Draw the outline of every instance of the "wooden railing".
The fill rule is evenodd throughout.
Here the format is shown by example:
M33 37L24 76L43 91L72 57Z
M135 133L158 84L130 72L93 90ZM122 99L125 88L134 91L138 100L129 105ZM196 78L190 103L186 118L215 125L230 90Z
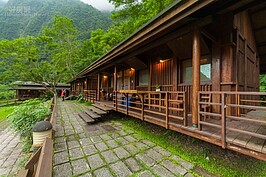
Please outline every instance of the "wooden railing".
M52 138L46 138L43 144L31 157L27 162L25 165L24 169L20 170L18 177L52 177L52 168L53 148L53 142ZM52 103L51 109L53 109L52 115L47 119L45 120L50 121L53 127L53 136L56 129L56 124L57 110L57 100L55 96L52 101L53 105Z
M96 101L97 95L97 91L95 90L83 90L83 94L82 92L83 96L83 98L88 101L91 102L95 103L94 102Z
M192 109L191 111L192 105L191 107L192 103L192 99L193 101L192 94L192 85L190 84L191 85L187 84L179 84L178 87L178 91L186 92L187 94L187 101L188 109L188 113L191 113ZM205 83L207 84L201 84L200 87L200 91L210 91L212 90L212 86L209 82L209 84Z
M244 136L249 136L264 140L266 139L266 135L264 131L258 131L261 126L266 126L266 101L259 99L266 96L266 92L199 92L199 96L198 125L199 130L202 130L203 126L211 127L216 129L220 131L221 147L226 148L228 141L229 131L232 135L236 134L240 134ZM243 122L249 125L258 126L258 129L255 131L243 126L236 127L233 121ZM207 94L211 96L209 101L203 101ZM204 109L204 107L208 107L208 109ZM211 121L215 119L217 121ZM232 144L235 142L229 142Z
M113 101L114 101L115 110L135 117L144 120L169 128L169 124L178 123L182 125L187 126L187 97L185 92L166 92L162 91L158 92L152 91L123 90L121 90L113 93L114 97Z

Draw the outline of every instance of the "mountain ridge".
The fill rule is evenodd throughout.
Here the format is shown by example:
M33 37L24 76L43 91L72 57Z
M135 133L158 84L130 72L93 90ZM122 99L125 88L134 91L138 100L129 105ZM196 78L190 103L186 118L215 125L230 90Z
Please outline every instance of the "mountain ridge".
M0 9L0 39L12 39L20 37L24 37L29 35L36 36L41 33L41 32L44 27L52 25L52 21L55 14L56 15L67 17L74 21L74 25L78 28L79 32L78 38L83 40L90 38L90 31L100 28L101 29L107 29L111 25L110 14L106 12L102 12L98 10L92 6L84 3L79 0L10 0L6 3L0 0L0 7L1 3L5 5Z

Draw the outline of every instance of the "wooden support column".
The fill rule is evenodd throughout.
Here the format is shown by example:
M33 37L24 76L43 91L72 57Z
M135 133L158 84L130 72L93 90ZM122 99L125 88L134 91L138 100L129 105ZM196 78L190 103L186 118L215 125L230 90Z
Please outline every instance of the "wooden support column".
M113 83L114 81L113 86L113 90L115 98L114 105L115 105L115 109L117 112L117 98L118 100L117 95L117 66L115 63L114 70L114 76Z
M212 87L212 91L221 91L221 55L221 47L219 43L214 43L213 41L212 46L212 62L211 69ZM213 94L212 97L211 96L213 102L221 103L220 102L221 99L219 94ZM220 112L220 106L215 106L213 105L211 109L215 112Z
M168 92L166 92L165 99L166 114L166 123L165 128L168 129L169 129L169 106L168 102L169 102L168 96Z
M200 49L200 33L198 28L196 28L194 29L193 42L193 46L192 51L193 49L192 58L192 99L192 125L195 127L197 127L198 121L198 92L200 89Z
M148 87L148 91L152 91L152 68L153 70L152 66L152 62L150 58L149 61L149 65L150 63L149 72L149 76ZM151 101L151 95L152 94L148 93L148 100L149 110L151 107L150 108Z
M98 77L97 90L97 101L100 101L100 91L101 77L100 72L98 72Z
M86 90L89 90L88 85L89 85L88 80L89 82L88 77L87 75L86 80Z
M113 87L114 92L117 91L117 67L115 64L114 71L114 78L113 82L115 83L113 83L114 89Z
M178 69L177 62L178 64L177 59L178 58L174 57L172 63L172 69L173 73L172 74L173 78L172 82L173 86L172 90L173 89L172 91L177 91L178 89L177 90L178 80Z

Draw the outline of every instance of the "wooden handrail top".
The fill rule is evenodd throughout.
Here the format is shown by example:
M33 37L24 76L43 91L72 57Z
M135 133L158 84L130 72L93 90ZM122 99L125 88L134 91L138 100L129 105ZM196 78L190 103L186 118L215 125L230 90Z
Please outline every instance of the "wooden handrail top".
M52 159L53 147L53 143L52 139L48 138L46 138L43 145L37 167L35 177L52 177Z
M117 92L124 93L138 93L138 90L120 90Z
M229 91L200 91L197 93L202 94L220 94L235 95L266 95L266 92L245 92Z
M163 94L170 93L176 94L180 93L184 94L187 92L183 91L149 91L133 90L117 90L119 91L115 91L113 92L122 93L127 93L132 94L130 93L143 94L158 94L165 93Z

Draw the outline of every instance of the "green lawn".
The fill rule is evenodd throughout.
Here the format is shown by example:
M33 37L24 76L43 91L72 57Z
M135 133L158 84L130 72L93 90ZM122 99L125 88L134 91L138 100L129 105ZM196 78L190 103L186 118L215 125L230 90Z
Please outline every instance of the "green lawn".
M236 176L246 177L253 176L266 176L266 163L262 161L231 151L223 149L217 146L185 135L180 133L165 129L161 127L136 119L120 115L118 120L120 120L124 127L131 129L138 133L141 136L146 139L150 140L167 149L171 152L192 163L209 171L210 172L219 176L225 176L229 177Z
M15 106L3 106L5 107L0 107L0 120L7 117L7 115L8 115L13 111L14 107Z

